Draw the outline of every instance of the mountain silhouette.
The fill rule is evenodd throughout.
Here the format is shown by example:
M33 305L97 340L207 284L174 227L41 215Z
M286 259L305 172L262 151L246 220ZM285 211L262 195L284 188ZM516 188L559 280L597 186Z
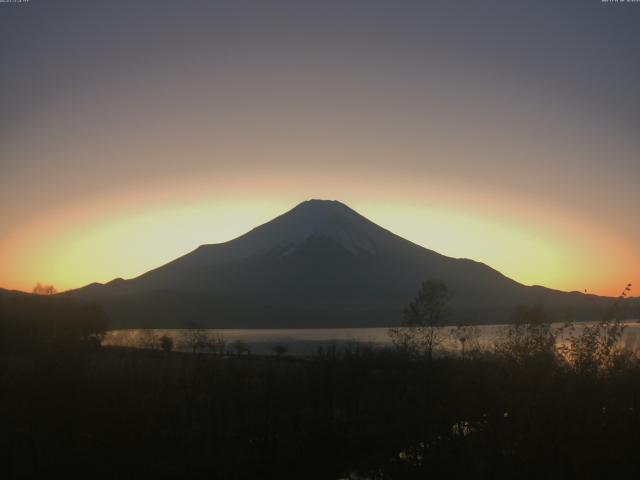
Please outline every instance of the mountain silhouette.
M590 319L598 314L588 295L576 292L567 293L536 286L528 287L510 279L486 265L472 260L447 257L408 241L377 225L338 201L308 200L278 217L229 242L201 246L184 256L130 280L116 279L106 284L93 284L64 294L96 301L104 306L116 327L177 327L192 323L213 327L238 328L384 326L396 324L401 320L403 308L415 294L421 282L428 279L437 279L445 282L453 293L452 305L455 319L478 323L506 323L514 306L520 303L540 302L559 315L569 312L580 319Z

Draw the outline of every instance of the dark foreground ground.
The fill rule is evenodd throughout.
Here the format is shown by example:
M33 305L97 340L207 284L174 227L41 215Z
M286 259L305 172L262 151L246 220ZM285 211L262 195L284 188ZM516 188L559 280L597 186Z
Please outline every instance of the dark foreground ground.
M640 473L640 370L637 360L623 354L605 367L569 368L554 355L508 352L476 353L463 358L428 358L356 347L344 353L323 352L309 358L241 356L224 358L207 355L119 349L39 353L0 354L0 467L2 478L181 478L242 479L437 478L637 478Z

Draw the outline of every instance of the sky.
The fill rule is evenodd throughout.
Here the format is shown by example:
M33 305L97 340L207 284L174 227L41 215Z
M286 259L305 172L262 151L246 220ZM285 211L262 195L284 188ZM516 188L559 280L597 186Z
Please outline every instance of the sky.
M416 243L446 255L480 260L519 282L616 296L628 282L640 284L640 114L640 2L615 3L598 0L320 1L154 1L32 0L20 3L0 3L0 287L30 291L38 281L64 290L119 277L131 278L205 244L227 241L310 198L338 199L380 225Z

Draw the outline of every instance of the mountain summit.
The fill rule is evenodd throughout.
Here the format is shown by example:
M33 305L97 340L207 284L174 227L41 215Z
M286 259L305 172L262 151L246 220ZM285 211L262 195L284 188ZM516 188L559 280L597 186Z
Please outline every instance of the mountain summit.
M261 253L280 248L280 255L289 254L302 247L306 242L323 239L332 242L353 254L364 253L374 253L382 251L397 237L390 232L378 226L341 202L326 200L309 200L298 205L291 210L267 223L255 228L246 234L232 241L240 256Z
M521 285L482 263L447 257L412 243L377 225L338 201L308 200L268 222L229 242L201 246L192 252L136 278L91 285L68 294L92 299L103 304L115 325L123 327L177 327L194 322L213 327L323 327L392 325L401 321L403 308L415 294L421 282L428 279L443 280L454 293L453 308L458 319L481 323L494 323L506 320L517 303L541 301L554 310L571 308L575 315L587 312L590 306L584 295Z
M253 242L257 248L273 248L279 246L286 246L293 249L312 238L324 238L332 240L352 253L357 253L361 251L373 253L387 242L392 234L383 229L340 202L325 200L309 200L300 204L288 212L240 237L239 241Z

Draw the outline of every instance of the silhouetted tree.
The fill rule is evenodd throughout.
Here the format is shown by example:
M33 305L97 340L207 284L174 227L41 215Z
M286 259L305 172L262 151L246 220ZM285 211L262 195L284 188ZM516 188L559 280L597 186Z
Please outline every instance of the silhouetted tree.
M552 324L552 319L545 310L541 303L532 305L522 304L516 306L512 314L512 324L507 328L503 337L497 341L494 347L496 352L513 363L522 366L535 362L549 365L557 363L561 356L556 346L557 338L563 334L564 327L554 328Z
M160 346L162 350L166 353L168 353L172 351L174 346L174 342L172 337L168 335L164 335L160 337Z
M53 295L57 293L57 289L52 285L48 285L42 284L39 281L36 286L33 288L32 293L39 295Z
M445 283L438 281L424 281L417 295L404 312L404 320L399 327L391 328L389 334L394 345L405 352L425 354L431 360L434 348L442 341L443 335L441 327L445 325L450 316L449 302L452 295Z
M631 290L632 285L628 283L611 307L604 314L601 320L594 324L582 325L578 334L575 324L567 325L568 333L560 348L572 368L577 372L585 376L593 376L604 371L610 370L618 360L623 359L628 353L620 343L625 327L618 314L623 300Z
M207 348L208 340L208 334L206 330L197 324L191 324L189 328L183 331L183 341L186 347L191 350L193 354L203 352Z
M209 353L216 355L223 355L225 351L226 341L222 333L219 332L207 333L206 343L205 347Z

